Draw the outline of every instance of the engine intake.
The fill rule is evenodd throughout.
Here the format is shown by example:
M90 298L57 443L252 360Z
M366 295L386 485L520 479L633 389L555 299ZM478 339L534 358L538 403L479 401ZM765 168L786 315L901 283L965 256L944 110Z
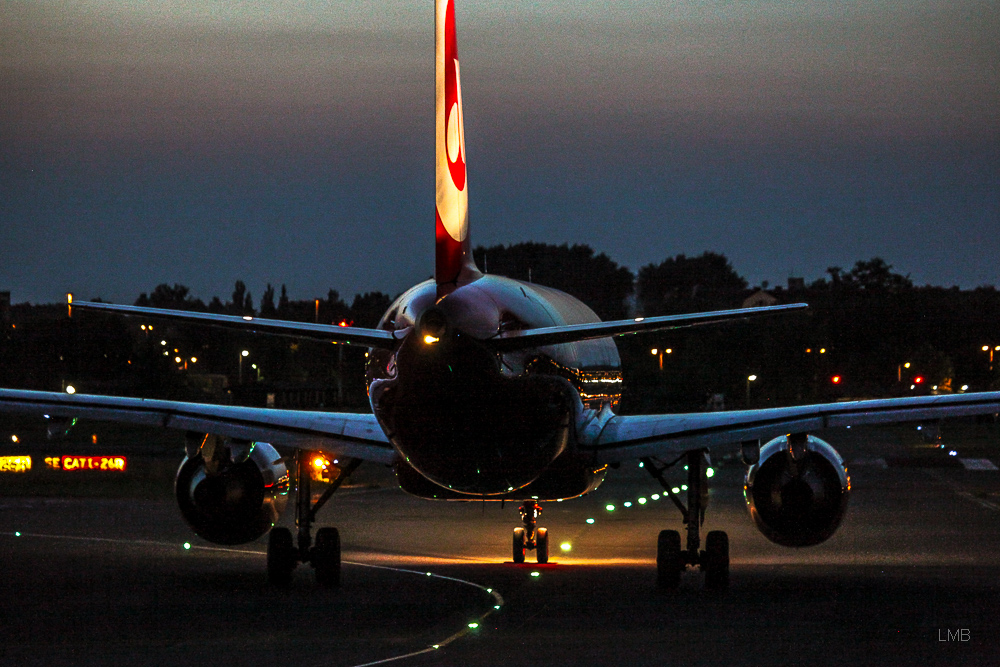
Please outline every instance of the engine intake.
M796 434L773 439L761 447L759 462L748 468L744 488L744 494L751 516L759 530L771 541L784 546L800 547L816 545L831 537L839 526L846 510L850 489L850 480L842 458L829 443L810 435Z
M175 481L175 492L182 515L196 534L212 543L228 545L241 544L255 540L269 530L279 519L286 503L289 486L289 473L280 454L268 443L254 443L226 440L209 434L195 453L186 457L179 468Z

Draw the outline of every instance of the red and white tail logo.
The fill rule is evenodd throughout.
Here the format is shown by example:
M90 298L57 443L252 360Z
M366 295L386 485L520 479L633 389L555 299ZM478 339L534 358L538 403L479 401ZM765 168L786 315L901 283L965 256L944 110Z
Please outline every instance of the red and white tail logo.
M439 285L456 282L464 265L472 264L468 230L468 198L461 90L455 23L454 0L436 0L436 247L435 279Z

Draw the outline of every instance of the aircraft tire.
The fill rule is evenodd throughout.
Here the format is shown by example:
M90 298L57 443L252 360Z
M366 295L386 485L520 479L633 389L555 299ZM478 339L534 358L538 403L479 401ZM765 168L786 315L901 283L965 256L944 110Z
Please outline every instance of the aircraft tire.
M340 586L341 572L341 545L339 531L333 527L324 527L317 530L315 544L312 550L311 559L315 572L317 582L322 586L330 588L336 588Z
M710 531L706 537L705 562L704 566L705 574L705 588L711 590L725 590L729 583L729 543L727 534L722 531Z
M268 580L271 584L279 586L286 586L290 584L293 572L297 564L297 555L290 530L283 527L276 527L271 530L269 534L267 552L267 570Z
M539 564L545 564L548 562L549 554L549 544L547 528L538 528L536 532L536 559Z
M684 568L682 558L680 533L675 530L661 530L658 537L657 550L657 590L666 592L676 590L679 586L681 573Z
M525 559L525 529L522 527L518 527L514 529L513 536L512 552L513 562L519 564L524 563Z

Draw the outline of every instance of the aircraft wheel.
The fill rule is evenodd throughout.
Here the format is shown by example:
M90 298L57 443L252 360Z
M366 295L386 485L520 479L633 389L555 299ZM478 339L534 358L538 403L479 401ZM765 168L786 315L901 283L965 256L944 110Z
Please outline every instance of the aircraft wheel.
M704 565L705 575L705 588L712 590L724 590L728 587L729 579L729 543L727 534L722 531L710 531L706 537L705 561Z
M536 532L536 556L538 564L543 564L547 563L549 554L548 547L549 544L547 528L538 528Z
M519 564L525 562L525 529L522 527L518 527L514 529L513 536L513 562Z
M311 558L318 583L323 586L333 588L339 587L340 583L341 559L341 545L338 529L333 527L324 527L317 530L315 544L312 550Z
M268 579L271 584L282 586L286 586L291 583L292 574L297 564L297 551L294 546L290 530L283 527L276 527L271 530L269 534L267 552L267 569Z
M673 591L679 587L681 573L684 568L681 549L681 538L679 532L675 530L663 530L659 532L657 548L657 589L661 591Z

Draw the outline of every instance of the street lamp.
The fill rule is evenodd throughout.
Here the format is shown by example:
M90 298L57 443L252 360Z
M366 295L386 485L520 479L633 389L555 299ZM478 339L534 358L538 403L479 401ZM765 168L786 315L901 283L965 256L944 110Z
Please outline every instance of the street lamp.
M749 408L750 405L750 391L751 383L757 380L757 376L754 374L752 374L747 377L746 390L746 403Z

